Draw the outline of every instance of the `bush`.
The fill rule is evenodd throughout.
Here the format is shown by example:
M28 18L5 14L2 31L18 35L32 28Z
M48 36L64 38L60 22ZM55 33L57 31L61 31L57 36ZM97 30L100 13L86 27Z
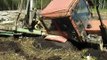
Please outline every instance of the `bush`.
M18 7L20 3L21 0L0 0L0 10L14 10L18 9ZM42 4L43 9L51 0L42 0L43 3L41 4L41 0L34 0L34 4L36 8L37 7L39 10L41 7ZM24 0L23 7L25 9L27 1L28 0ZM36 1L37 1L37 2L36 3Z

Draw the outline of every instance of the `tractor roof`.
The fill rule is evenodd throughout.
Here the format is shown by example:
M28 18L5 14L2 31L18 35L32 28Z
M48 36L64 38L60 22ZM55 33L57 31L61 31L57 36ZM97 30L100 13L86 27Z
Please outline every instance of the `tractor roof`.
M42 10L41 15L46 18L54 18L63 17L70 16L70 12L71 13L78 2L80 0L52 0L45 9Z

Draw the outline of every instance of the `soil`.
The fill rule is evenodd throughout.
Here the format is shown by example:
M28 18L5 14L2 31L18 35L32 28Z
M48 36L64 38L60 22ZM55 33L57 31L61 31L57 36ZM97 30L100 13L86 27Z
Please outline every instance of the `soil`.
M64 47L58 47L57 45L55 46L52 45L52 43L47 43L49 44L48 45L44 47L43 45L41 48L36 46L36 45L40 44L38 43L34 43L37 42L35 38L33 37L34 38L30 37L30 38L25 37L20 39L16 39L11 37L5 37L7 38L1 37L0 38L1 42L0 40L0 56L6 56L4 57L9 58L7 59L3 59L5 60L9 60L8 59L12 58L12 57L16 57L17 56L12 56L8 57L7 55L8 53L8 55L13 54L18 54L18 58L22 57L24 58L21 58L21 60L25 59L26 60L59 60L63 59L64 60L69 59L78 60L83 59L81 57L81 52L79 51L75 51L71 49L67 48L69 49L61 49ZM72 55L77 55L73 58L70 57L72 57L74 56ZM44 44L44 45L47 44L45 41ZM15 60L19 60L19 59L15 59ZM32 42L32 43L29 42L33 41ZM43 42L42 40L41 42ZM35 44L35 47L34 45ZM51 46L48 46L49 45ZM52 47L54 48L51 48ZM78 56L78 59L77 58ZM1 57L0 59L1 60Z
M95 60L105 60L107 59L106 55L107 57L107 52L105 51L101 51L97 49L88 48L80 50L75 50L75 52L73 48L69 49L70 48L66 49L61 49L64 47L58 47L56 44L56 46L54 45L53 47L52 43L48 43L48 44L45 42L40 40L44 45L51 45L49 46L43 46L39 47L41 46L38 47L38 44L41 42L37 43L34 42L36 42L40 39L36 40L38 39L33 37L27 38L29 37L24 37L20 39L17 39L12 37L8 37L4 38L5 37L0 37L0 56L2 57L6 56L5 57L9 59L5 59L3 60L8 60L13 57L21 58L21 59L13 59L16 60L24 60L22 59L26 60L81 60L86 59L87 56L91 55L90 56L95 58ZM18 56L15 56L15 54L18 54ZM86 50L86 52L82 52L85 50ZM13 54L13 56L9 55L12 54ZM9 57L7 55L8 53ZM86 57L84 57L85 55ZM24 57L22 58L20 57ZM0 59L1 60L1 57Z

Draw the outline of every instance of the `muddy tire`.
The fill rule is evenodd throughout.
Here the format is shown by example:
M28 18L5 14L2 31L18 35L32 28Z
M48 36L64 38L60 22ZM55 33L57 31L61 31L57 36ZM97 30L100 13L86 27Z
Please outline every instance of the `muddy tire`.
M40 37L36 38L36 39L33 45L37 48L47 48L60 49L74 49L75 51L76 47L72 45L72 43L68 41L64 43L54 41L44 40L43 37Z

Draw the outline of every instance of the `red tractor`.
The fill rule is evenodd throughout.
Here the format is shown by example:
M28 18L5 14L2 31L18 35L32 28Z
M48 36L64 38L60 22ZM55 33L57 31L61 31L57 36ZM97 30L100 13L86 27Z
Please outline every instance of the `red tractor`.
M101 44L103 42L105 46L107 44L107 40L106 27L104 26L107 26L107 20L101 20L101 18L98 8L99 5L96 6L98 15L99 16L99 20L94 20L89 18L91 18L90 14L91 15L88 5L88 2L85 0L52 0L48 5L47 7L43 9L41 13L44 24L45 24L46 21L50 22L44 26L48 34L47 35L45 38L46 39L56 41L63 42L63 43L67 41L72 41L79 42L82 46L82 43L86 43L86 44L90 43L95 44ZM46 27L47 26L48 24L48 27Z
M14 26L16 28L8 29L0 28L0 36L3 35L15 36L20 35L26 35L28 34L29 36L34 35L38 35L41 36L42 34L47 41L45 44L41 43L42 42L40 39L40 43L44 46L48 45L48 41L50 44L53 43L59 43L56 45L64 47L69 47L65 45L67 44L65 43L71 42L77 46L83 47L86 46L94 44L105 46L106 46L107 42L107 30L106 28L107 24L107 20L102 20L100 14L99 10L98 9L99 5L99 1L96 7L96 10L98 14L99 20L94 20L89 18L91 18L91 12L90 12L88 3L90 0L58 0L53 0L49 3L47 7L42 10L40 15L39 14L35 8L34 10L33 1L34 0L27 0L26 14L24 22L23 26L18 25L19 19L20 16L22 11L23 0L21 0L22 2L20 5L20 8L18 16ZM36 12L38 14L35 14L35 10ZM40 19L38 16L41 16ZM51 43L50 42L49 40L51 40ZM54 46L53 44L52 46Z

